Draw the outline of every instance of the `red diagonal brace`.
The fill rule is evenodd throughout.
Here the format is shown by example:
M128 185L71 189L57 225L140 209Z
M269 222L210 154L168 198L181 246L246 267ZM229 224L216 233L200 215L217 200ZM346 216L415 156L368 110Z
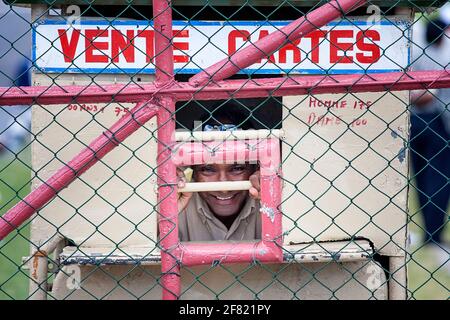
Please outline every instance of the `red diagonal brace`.
M60 191L67 186L97 162L157 114L159 108L149 102L145 102L137 105L126 115L119 120L108 130L98 137L87 147L60 169L51 177L28 195L28 196L17 204L6 213L0 217L0 241L4 238L13 230L19 226L47 203Z
M328 23L360 7L365 4L368 0L332 0L279 30L276 31L250 45L234 54L230 57L224 59L192 77L189 81L192 85L196 86L205 85L210 79L214 82L228 78L241 70L270 55L278 50L286 44L306 36L311 32L324 26Z

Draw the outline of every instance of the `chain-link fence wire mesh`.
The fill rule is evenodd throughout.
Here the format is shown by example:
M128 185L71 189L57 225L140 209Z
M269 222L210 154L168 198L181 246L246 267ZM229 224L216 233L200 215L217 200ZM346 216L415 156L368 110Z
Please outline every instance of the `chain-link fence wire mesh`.
M450 280L448 213L450 138L449 88L397 91L387 84L383 92L348 92L332 95L333 89L314 91L328 80L339 82L339 75L375 77L378 73L414 70L448 70L450 7L443 1L409 1L371 2L338 20L315 27L312 33L284 44L232 77L239 85L225 100L219 93L216 100L186 99L177 102L175 115L177 131L205 130L205 122L223 130L232 116L219 113L226 108L239 111L233 124L240 128L249 122L252 129L283 129L281 147L283 189L281 203L283 218L284 264L266 264L258 260L232 265L219 261L200 267L181 266L181 298L226 298L338 299L349 298L380 299L393 298L394 287L405 287L409 299L448 299ZM157 160L158 130L164 124L151 120L109 154L56 196L0 244L0 299L48 298L57 299L159 298L163 284L159 262L161 246L156 224L161 215L156 186L159 173ZM141 87L153 82L159 53L154 46L156 34L151 6L138 0L105 5L102 1L55 2L31 2L32 10L16 0L0 6L0 79L4 97L9 88L32 85L66 90L75 85L101 90L112 84ZM131 114L134 104L113 94L109 102L80 102L81 90L69 103L48 105L44 103L2 107L0 134L0 215L6 212L121 118ZM326 3L322 1L281 1L268 4L264 1L223 2L219 1L173 2L175 80L181 83L223 58L232 57L243 47L249 46ZM327 75L315 83L307 95L280 96L275 92L300 74L306 77ZM258 97L238 94L247 86L257 84L260 78L273 78L275 87ZM221 82L212 79L196 87L196 93L223 86ZM201 168L209 175L215 168ZM242 168L233 167L239 178ZM407 277L401 277L407 267Z

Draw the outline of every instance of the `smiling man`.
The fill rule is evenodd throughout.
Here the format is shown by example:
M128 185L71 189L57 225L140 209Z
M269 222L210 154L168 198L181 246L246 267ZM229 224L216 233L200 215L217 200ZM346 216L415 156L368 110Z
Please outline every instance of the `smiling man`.
M261 220L259 211L260 207L259 199L260 195L259 170L257 164L243 163L235 163L231 164L209 164L197 165L192 167L193 172L192 177L195 182L233 181L250 180L252 187L249 191L222 191L191 193L181 193L178 200L179 218L179 232L181 241L253 240L261 238ZM221 130L250 129L254 128L249 120L250 114L243 110L241 106L227 104L216 109L206 121L202 121L204 130ZM179 179L178 188L184 187L186 180L183 171L179 168L178 173Z

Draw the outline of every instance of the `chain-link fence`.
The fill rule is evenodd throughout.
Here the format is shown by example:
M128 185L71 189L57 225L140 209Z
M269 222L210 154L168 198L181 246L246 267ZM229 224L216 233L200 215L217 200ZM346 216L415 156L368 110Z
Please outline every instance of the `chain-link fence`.
M9 0L0 6L0 87L0 299L449 299L450 279L448 211L450 166L450 79L449 68L450 30L450 5L445 1L422 0L388 1L343 0L325 1L184 1L59 1Z

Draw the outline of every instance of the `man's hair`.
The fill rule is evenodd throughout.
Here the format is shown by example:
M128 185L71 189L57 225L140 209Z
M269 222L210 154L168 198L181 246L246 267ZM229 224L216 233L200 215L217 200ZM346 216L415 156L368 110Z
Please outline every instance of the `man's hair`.
M252 111L244 105L234 100L230 100L226 102L219 103L213 106L210 113L207 114L201 119L203 131L207 125L214 127L214 126L233 125L240 129L246 130L249 129L254 129L255 127L253 119Z
M440 19L436 18L428 22L426 29L426 40L428 44L433 45L440 45L441 42L445 33L445 29L448 27L446 23Z

